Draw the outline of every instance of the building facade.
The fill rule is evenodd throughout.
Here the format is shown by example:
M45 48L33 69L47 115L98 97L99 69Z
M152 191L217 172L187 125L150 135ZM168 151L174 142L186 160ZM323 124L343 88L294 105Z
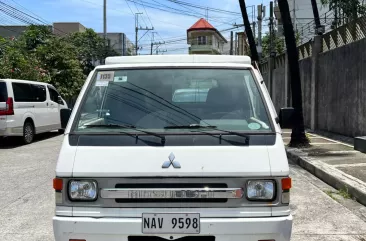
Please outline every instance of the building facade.
M107 33L107 39L109 46L122 56L135 55L134 46L124 33ZM102 33L98 33L99 36L103 38L104 38L104 34Z
M53 33L56 35L60 36L64 36L72 33L79 32L85 32L87 28L80 23L78 22L56 22L54 23L53 24Z
M227 41L221 34L220 32L204 19L202 18L197 21L194 25L187 30L187 44L190 44L189 50L189 54L222 54L224 50L224 45Z
M0 25L0 36L7 39L10 38L16 38L20 36L27 28L29 26L23 25ZM47 26L52 32L52 27L51 25L47 25Z

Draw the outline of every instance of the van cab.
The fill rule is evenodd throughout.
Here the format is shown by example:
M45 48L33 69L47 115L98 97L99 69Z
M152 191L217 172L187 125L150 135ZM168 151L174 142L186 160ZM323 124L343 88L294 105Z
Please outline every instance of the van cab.
M67 109L67 105L58 92L52 85L45 83L25 80L5 79L0 79L0 138L7 136L17 136L22 137L24 143L28 144L32 142L35 134L56 130L62 131L61 124L60 109Z
M251 60L248 56L171 55L167 56L144 56L110 57L106 59L106 64L98 67L89 75L72 111L66 129L56 168L56 176L53 182L56 206L53 222L55 241L85 240L90 241L196 240L213 241L245 240L252 241L265 240L290 241L293 220L289 208L291 183L289 168L277 115L260 74L251 64Z

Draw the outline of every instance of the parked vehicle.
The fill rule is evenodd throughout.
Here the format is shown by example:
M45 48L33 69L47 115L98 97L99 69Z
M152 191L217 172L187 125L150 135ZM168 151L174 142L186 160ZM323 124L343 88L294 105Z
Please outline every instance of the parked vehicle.
M24 143L28 144L32 142L35 134L56 130L63 131L61 128L60 109L67 109L67 105L55 88L51 85L45 83L25 80L5 79L0 79L0 138L6 136L22 136Z
M106 58L106 65L99 66L89 75L72 111L64 110L64 116L70 115L56 169L56 176L53 182L56 206L53 223L55 241L84 240L122 241L163 240L228 240L265 240L290 241L293 220L289 209L291 182L288 164L278 118L260 73L251 66L251 58L244 56L179 55L175 56L144 56L112 57ZM286 122L286 117L280 120Z

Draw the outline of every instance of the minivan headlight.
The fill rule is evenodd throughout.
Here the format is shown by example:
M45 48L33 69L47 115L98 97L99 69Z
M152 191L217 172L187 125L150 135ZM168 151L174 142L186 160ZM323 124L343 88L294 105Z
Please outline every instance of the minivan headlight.
M275 195L275 182L270 180L251 180L247 182L247 196L248 200L266 201L270 201L274 199Z
M97 184L95 181L83 180L71 180L69 183L69 196L72 201L93 201L97 199Z

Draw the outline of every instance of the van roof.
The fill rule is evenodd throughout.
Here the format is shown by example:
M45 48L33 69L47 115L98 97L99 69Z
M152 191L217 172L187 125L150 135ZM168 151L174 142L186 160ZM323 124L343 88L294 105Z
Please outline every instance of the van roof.
M0 79L0 81L11 82L23 83L34 84L45 85L49 85L53 86L52 85L44 82L32 81L28 80L12 79Z
M246 64L251 65L251 58L248 56L219 55L147 55L141 56L125 56L107 57L104 65L123 64L138 64L161 63L225 63Z

